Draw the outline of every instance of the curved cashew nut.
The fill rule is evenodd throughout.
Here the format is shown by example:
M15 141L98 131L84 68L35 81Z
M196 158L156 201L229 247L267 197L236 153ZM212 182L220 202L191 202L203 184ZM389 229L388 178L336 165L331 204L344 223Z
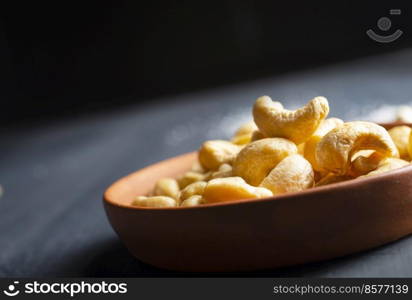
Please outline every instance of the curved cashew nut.
M353 154L361 150L374 150L385 157L399 157L398 151L390 136L384 128L376 124L368 122L357 121L345 123L332 130L323 137L318 144L316 150L316 161L320 168L340 175L347 174L350 167L351 159Z
M132 203L132 205L142 207L155 207L159 208L166 207L173 207L177 206L177 203L175 199L165 196L157 196L149 197L143 196L139 196L135 198L135 199Z
M256 131L252 132L250 141L252 142L255 141L260 140L266 138L268 138L262 134L259 130L254 130Z
M276 165L287 156L297 153L297 146L291 141L281 138L267 138L250 143L245 146L239 153L233 163L233 175L242 177L248 183L257 187L261 182Z
M381 161L386 158L379 153L375 151L372 151L372 153L364 153L358 156L354 159L352 159L352 161L349 172L348 173L353 176L356 177L367 174L368 173L378 168L378 167L381 162ZM359 152L364 152L368 151L369 152L368 150L363 150Z
M243 199L258 198L269 197L273 195L271 191L265 188L261 187L255 187L248 184L240 177L228 177L226 178L220 178L209 181L204 191L203 196L206 203L213 203L230 201L234 201Z
M194 195L184 200L181 204L182 207L197 206L203 204L204 204L204 200L202 196L198 195Z
M232 143L228 141L220 140L212 140L204 143L200 149L198 155L199 161L203 167L209 170L214 170L218 168L221 164L226 163L231 163L238 153L240 151L241 147Z
M323 119L325 119L329 112L329 107L327 99L323 97L316 97L303 107L295 111L292 111L284 109L277 102L273 102L270 97L264 96L257 99L254 105L253 110L254 121L261 132L268 137L283 137L291 140L297 144L305 142L316 130Z
M409 140L411 133L411 128L408 126L398 126L391 128L388 132L397 147L399 152L400 158L408 160L410 157L408 149L409 147Z
M297 155L292 155L285 158L271 171L267 177L266 176L260 185L272 191L274 195L289 192L297 192L314 186L314 172L310 163L300 155L296 154Z
M169 178L162 178L156 182L155 187L153 193L154 196L166 196L170 197L174 199L179 199L180 188L179 187L178 183L175 179Z
M257 128L256 124L252 121L250 121L240 126L238 130L236 132L234 136L231 140L232 143L239 145L244 145L250 142L251 140L252 134Z
M401 159L393 158L387 158L383 160L382 160L377 169L365 175L359 177L367 177L387 172L396 169L406 166L410 164L409 162Z
M304 156L312 165L314 170L318 171L322 171L317 163L315 155L317 145L322 138L324 136L330 131L335 128L345 123L341 119L335 118L330 118L321 122L321 123L317 129L309 139L305 142L304 147Z
M188 171L177 179L178 184L180 188L180 189L184 189L187 186L195 182L201 181L205 181L208 178L209 174L207 173L201 173L190 171Z
M180 200L183 201L187 199L192 196L197 195L202 195L207 184L207 182L203 181L197 181L199 182L195 182L187 186L181 191L180 196Z
M210 177L210 179L222 178L227 177L232 177L233 175L233 169L231 165L227 164L222 164L217 171L212 173Z

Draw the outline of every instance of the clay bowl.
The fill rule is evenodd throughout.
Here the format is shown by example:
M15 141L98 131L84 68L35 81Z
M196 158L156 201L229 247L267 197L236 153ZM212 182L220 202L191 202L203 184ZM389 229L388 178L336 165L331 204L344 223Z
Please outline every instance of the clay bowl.
M130 201L137 195L144 195L152 188L156 180L163 177L177 176L190 168L196 157L196 153L190 153L157 163L127 176L121 179L108 188L104 195L104 204L106 212L112 226L131 253L143 262L162 268L181 271L215 272L265 269L329 259L375 247L401 238L412 233L412 165L373 177L348 181L275 197L182 208L139 208L130 206ZM394 124L386 124L387 129Z

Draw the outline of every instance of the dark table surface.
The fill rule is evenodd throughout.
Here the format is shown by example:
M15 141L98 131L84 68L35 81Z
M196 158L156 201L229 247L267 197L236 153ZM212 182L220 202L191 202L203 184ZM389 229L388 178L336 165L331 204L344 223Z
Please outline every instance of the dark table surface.
M102 205L102 193L109 184L120 177L159 160L196 149L204 139L229 137L238 125L250 118L250 107L258 96L266 94L292 108L304 103L314 96L323 95L329 98L332 115L347 119L368 119L371 111L387 103L393 105L412 102L412 51L404 51L393 54L362 59L297 73L175 97L160 99L144 105L136 105L120 111L100 113L30 126L23 129L1 130L0 155L0 183L3 188L3 194L0 198L0 276L140 276L181 275L144 264L133 258L120 242L108 223ZM249 273L237 273L241 276L305 276L334 277L387 276L391 277L412 276L412 236L379 248L328 261L286 268ZM182 274L189 277L196 274Z

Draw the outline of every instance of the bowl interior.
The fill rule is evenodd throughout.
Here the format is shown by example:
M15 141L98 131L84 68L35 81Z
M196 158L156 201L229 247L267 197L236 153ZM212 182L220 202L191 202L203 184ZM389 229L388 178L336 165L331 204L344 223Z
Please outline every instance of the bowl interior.
M118 180L105 191L104 200L112 204L135 209L136 207L130 204L133 198L140 195L145 195L152 190L157 180L166 177L170 177L175 178L182 174L190 169L197 158L197 152L192 152L168 159L142 169ZM298 193L303 193L314 190L319 190L336 186L341 186L347 184L351 184L356 180L348 180L348 181L332 184L321 187L312 188ZM389 129L395 126L406 125L412 127L412 124L396 122L396 123L379 124L388 129ZM380 176L384 176L388 173L375 176L358 180L367 181ZM298 194L296 193L288 193L279 197L282 198L285 196ZM243 202L249 200L241 200ZM235 202L225 203L228 204Z

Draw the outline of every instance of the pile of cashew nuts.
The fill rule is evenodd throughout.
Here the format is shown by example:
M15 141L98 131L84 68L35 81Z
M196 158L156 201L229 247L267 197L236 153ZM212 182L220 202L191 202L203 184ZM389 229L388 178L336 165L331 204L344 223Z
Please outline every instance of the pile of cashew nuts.
M161 207L194 206L211 203L234 201L245 199L269 197L367 176L371 176L409 165L412 157L412 137L411 128L407 126L398 126L388 130L374 123L361 121L345 122L336 118L327 118L329 111L329 105L326 97L315 97L304 106L294 111L285 109L281 103L273 101L269 96L263 96L257 99L253 107L253 121L242 125L231 140L212 140L204 142L198 152L198 160L189 171L178 178L166 178L158 180L153 190L149 195L136 197L131 204L143 207Z

